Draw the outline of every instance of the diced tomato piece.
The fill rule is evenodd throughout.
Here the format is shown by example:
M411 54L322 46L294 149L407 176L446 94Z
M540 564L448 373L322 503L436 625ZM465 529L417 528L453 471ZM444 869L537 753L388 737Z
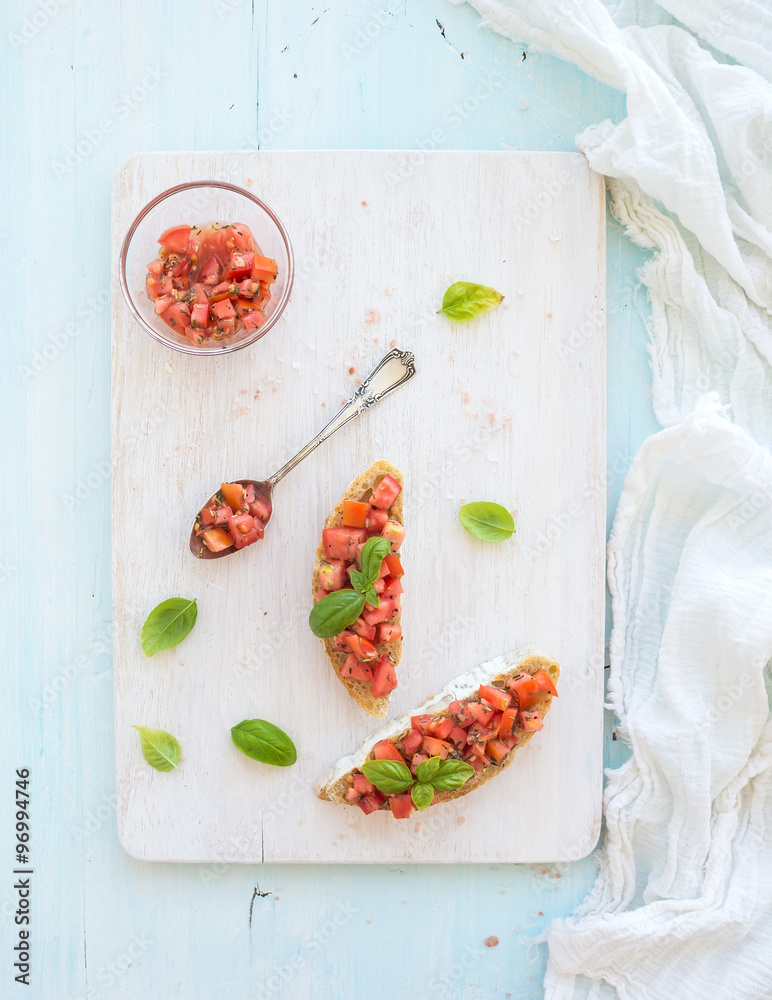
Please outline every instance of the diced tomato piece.
M348 565L342 560L334 559L322 561L319 566L319 579L320 583L326 590L331 591L341 590L348 582L346 571Z
M491 685L480 685L478 693L482 700L496 709L502 711L510 706L512 699L509 694Z
M150 273L146 276L146 285L148 297L152 300L158 299L162 292L162 282L158 277Z
M349 648L344 644L351 633L345 630L333 637L332 642L333 649L336 651L345 652L349 653Z
M387 577L385 580L385 584L382 593L383 597L395 597L403 593L404 589L399 578Z
M226 524L229 518L233 516L233 512L229 506L218 506L213 508L204 507L199 513L199 516L202 526L220 526Z
M447 736L447 738L457 749L463 749L467 743L467 735L466 731L457 725L454 724Z
M223 550L232 546L234 541L226 530L222 528L211 528L201 534L201 539L210 551L215 552Z
M514 730L516 723L517 709L508 708L502 714L502 718L498 728L498 738L504 738L511 736Z
M389 807L395 819L409 818L415 807L410 792L389 796L388 801Z
M520 710L527 710L537 703L541 693L537 682L534 677L527 673L519 673L512 678L507 682L507 686L514 697L514 702Z
M370 625L375 625L387 621L395 614L398 609L394 598L385 598L380 602L380 606L371 610L365 609L361 617Z
M469 748L474 756L484 759L486 763L489 763L488 759L486 756L486 742L473 741L469 743Z
M259 284L259 289L255 296L255 303L258 308L263 309L271 298L271 293L269 284L262 281Z
M467 707L475 720L480 723L482 727L487 727L495 714L495 710L476 702L470 702Z
M379 535L386 524L388 520L388 515L386 511L372 508L367 520L367 532L368 536Z
M190 259L186 256L182 256L172 268L171 275L175 278L187 277L190 271L191 265Z
M401 545L405 535L405 530L404 526L394 519L388 519L380 533L380 535L390 541L392 546L392 552L397 552Z
M241 511L246 509L244 487L239 483L221 483L220 492L226 502L234 512Z
M372 586L378 595L382 595L385 589L385 584L384 579L380 578L373 582Z
M467 739L469 743L485 744L489 740L497 736L497 731L482 726L479 722L475 722L467 731Z
M406 763L405 758L395 745L390 740L386 739L376 743L373 749L376 760L394 760L402 763Z
M422 763L423 763L429 759L428 755L421 753L415 753L410 762L409 767L414 775L418 767Z
M170 295L162 295L156 298L154 303L154 307L156 314L161 315L175 303L173 296L169 294Z
M406 755L411 756L418 750L422 743L423 739L423 733L416 729L411 729L409 733L402 739L402 742L404 749Z
M464 703L459 700L455 700L450 703L449 708L450 715L453 717L457 724L462 725L464 718Z
M368 514L371 509L370 504L354 501L343 501L343 525L348 527L365 528Z
M346 800L350 802L356 802L359 798L360 793L358 793L353 785L349 785L346 790L345 795Z
M464 757L465 761L473 766L478 773L482 771L485 767L488 759L474 753L471 753Z
M259 495L249 504L249 511L253 516L258 518L265 523L269 522L272 512L272 505L266 497Z
M186 243L185 252L191 259L192 263L197 263L200 257L201 251L201 242L199 238L191 232Z
M541 711L536 709L532 710L521 710L518 717L518 728L526 732L533 732L540 731L543 727L543 717Z
M477 721L475 716L471 710L471 703L465 703L463 707L459 720L459 724L466 729Z
M322 534L323 549L327 557L333 559L342 559L352 563L356 554L355 548L357 544L366 540L366 534L363 529L336 527L323 529Z
M278 267L275 260L257 255L255 255L252 263L251 276L253 280L269 283L275 282L278 274Z
M258 308L242 316L242 324L245 330L253 329L263 325L266 321L266 318Z
M210 308L208 302L196 302L191 311L191 327L194 329L205 329L209 326L210 316Z
M373 673L373 697L381 697L388 694L397 687L397 679L394 665L388 656L384 655L378 660Z
M346 640L346 644L345 648L350 652L355 654L359 660L368 662L378 659L378 652L374 644L368 640L354 633L349 633Z
M357 773L353 775L353 788L360 794L372 794L375 790L375 786L369 782L363 773Z
M226 299L216 303L212 307L213 315L219 320L223 320L233 318L237 315L236 311L230 299Z
M163 248L171 253L184 253L186 249L188 239L192 230L192 226L178 225L168 229L159 237L157 241Z
M234 307L238 316L242 318L255 310L255 306L252 300L240 297L235 300Z
M236 249L241 251L256 252L256 244L250 229L246 224L239 223L235 223L225 231L229 242L232 242Z
M256 522L254 518L248 513L242 513L231 517L228 521L228 528L236 548L239 549L253 543L259 538L263 537L264 527L261 522Z
M246 278L251 277L251 273L254 255L250 252L246 252L237 250L233 250L230 256L227 275L227 279L231 281L239 282Z
M550 694L551 696L558 697L558 692L549 674L546 670L540 669L533 676L539 688L540 692Z
M164 267L164 259L158 258L148 264L148 270L152 275L159 276L162 274Z
M442 740L446 740L453 729L455 724L450 717L441 717L432 722L428 728L428 732L433 736Z
M402 630L400 626L390 623L383 623L376 626L377 643L388 643L402 638Z
M423 740L423 750L431 757L438 756L445 760L453 748L450 743L440 739L426 735Z
M237 283L238 291L239 296L252 301L259 288L259 283L253 281L249 278L245 278L245 279Z
M506 749L511 749L519 742L518 737L512 735L504 738L500 738L500 741L508 748Z
M404 575L404 571L399 557L395 553L391 553L384 558L388 572L391 577L398 578Z
M181 332L186 328L190 326L191 316L189 308L185 303L177 301L164 311L163 318L167 324Z
M204 264L200 272L199 278L200 282L207 286L216 286L220 281L220 277L223 272L223 267L222 262L216 254L212 254Z
M359 617L350 627L349 625L350 630L372 642L376 640L376 627L369 625L360 618Z
M375 488L371 497L371 502L373 506L386 510L390 508L394 501L402 490L402 487L394 478L387 474Z
M509 751L506 745L496 738L495 738L488 741L486 745L486 753L495 763L500 763Z
M355 654L349 653L341 670L342 677L369 683L373 682L373 673L372 668L358 660Z
M315 595L314 599L314 603L318 603L323 597L327 596L330 592L319 586Z
M428 714L417 716L411 716L411 728L424 734L431 723L434 717Z
M376 791L372 794L364 796L357 803L357 804L367 816L368 815L373 812L379 810L385 798Z

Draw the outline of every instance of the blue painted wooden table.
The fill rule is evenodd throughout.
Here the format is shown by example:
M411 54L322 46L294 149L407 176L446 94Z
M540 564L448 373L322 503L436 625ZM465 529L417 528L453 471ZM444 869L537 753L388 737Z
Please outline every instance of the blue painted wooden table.
M573 69L481 30L470 7L377 0L335 0L327 7L242 0L106 5L93 0L30 0L2 5L3 211L0 222L5 320L3 475L9 511L0 542L0 576L5 687L0 852L0 997L225 1000L312 996L317 1000L400 1000L404 997L539 998L546 951L536 940L553 917L570 913L593 883L594 861L548 867L196 867L140 864L121 852L115 833L110 635L110 548L119 525L110 525L109 376L109 206L112 175L121 158L137 150L288 148L430 148L439 128L442 148L572 150L576 133L594 121L624 116L624 98ZM635 269L644 258L608 220L608 499L613 513L624 473L643 438L656 428L649 403L644 298L636 288ZM16 767L31 771L31 986L15 984L14 787ZM608 761L621 759L608 720Z

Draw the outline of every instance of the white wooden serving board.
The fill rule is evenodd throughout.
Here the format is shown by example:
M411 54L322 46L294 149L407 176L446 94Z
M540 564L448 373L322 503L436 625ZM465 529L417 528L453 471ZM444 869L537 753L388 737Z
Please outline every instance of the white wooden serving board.
M328 151L139 154L120 165L113 192L113 258L136 212L161 191L184 180L225 179L247 187L274 208L290 233L298 266L292 298L278 325L253 348L220 357L196 358L170 351L152 340L133 322L115 280L113 291L113 572L116 744L119 836L126 850L139 859L196 862L525 862L579 859L598 841L601 815L605 496L604 186L578 155L545 153ZM537 643L562 662L560 694L541 732L508 771L470 796L402 821L320 801L313 793L314 780L379 725L348 697L307 626L315 549L324 519L351 478L381 457L405 471L404 652L390 716L400 714L474 664L524 644ZM323 446L280 483L265 540L233 558L201 563L188 554L187 537L195 510L223 479L269 476L311 437L394 343L415 352L418 375ZM180 646L147 660L138 641L143 619L156 604L171 596L198 598L198 625ZM243 757L231 743L230 726L251 717L269 719L292 735L300 755L293 768L272 768ZM506 296L503 306L464 326L435 315L447 286L460 278L492 285ZM458 505L474 499L496 500L516 512L517 535L503 544L480 543L459 526ZM157 773L144 762L132 723L160 727L177 734L184 749L180 771Z

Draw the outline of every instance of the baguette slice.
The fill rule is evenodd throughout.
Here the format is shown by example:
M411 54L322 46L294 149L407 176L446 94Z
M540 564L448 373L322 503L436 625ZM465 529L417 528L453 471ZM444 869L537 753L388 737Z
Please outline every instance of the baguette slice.
M415 709L399 717L368 737L354 754L342 758L316 782L315 789L319 798L347 805L356 805L345 798L348 783L347 778L354 770L360 770L366 761L374 759L374 745L384 739L399 740L411 729L411 716L426 714L450 715L448 705L455 700L461 700L475 694L481 684L490 684L497 681L505 681L519 672L535 673L541 669L547 671L556 687L560 672L559 663L534 646L527 646L484 663L458 677ZM459 790L437 792L435 805L467 794L489 781L512 763L516 754L527 745L534 733L520 731L518 744L509 752L500 765L492 764L470 778ZM536 706L545 716L550 707L553 696L544 692Z
M404 524L403 502L404 490L404 480L401 471L383 459L375 463L349 485L325 523L325 529L342 525L344 501L366 501L382 478L387 474L393 477L403 488L390 509L389 516ZM339 679L353 699L372 716L382 718L386 716L390 700L389 695L378 698L373 697L371 684L341 676L341 671L346 659L346 653L334 650L332 639L321 639L325 651ZM380 653L389 655L395 666L400 662L402 651L402 638L392 642L379 644ZM319 588L319 566L325 557L321 540L317 550L311 592L315 596ZM397 624L401 624L401 612L394 619Z

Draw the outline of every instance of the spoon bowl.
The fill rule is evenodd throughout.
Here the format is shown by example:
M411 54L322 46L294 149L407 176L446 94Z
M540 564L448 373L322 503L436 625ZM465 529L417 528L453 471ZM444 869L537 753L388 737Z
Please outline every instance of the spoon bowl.
M305 447L270 478L262 481L248 479L230 480L246 488L250 486L254 487L256 497L267 501L270 511L262 525L267 525L273 513L273 491L276 484L290 471L321 444L352 419L378 402L386 395L412 378L416 371L414 357L411 352L394 349L385 355L353 395L330 421ZM190 534L189 547L192 554L201 559L218 559L242 551L233 544L218 551L211 551L197 532L202 530L196 516ZM215 491L200 509L209 505L215 500L219 491Z

